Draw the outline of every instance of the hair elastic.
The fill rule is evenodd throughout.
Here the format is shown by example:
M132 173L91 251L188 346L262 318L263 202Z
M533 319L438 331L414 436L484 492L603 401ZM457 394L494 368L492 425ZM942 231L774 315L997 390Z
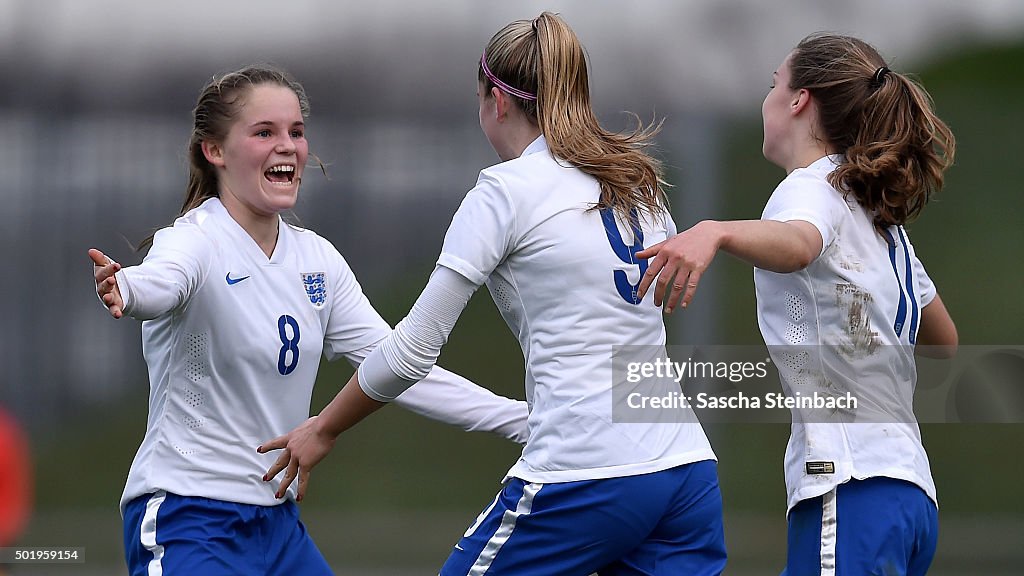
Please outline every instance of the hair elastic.
M481 68L487 78L499 88L509 94L526 100L537 100L537 96L528 92L514 88L497 78L489 69L486 62L486 52L484 52L481 58Z
M891 71L887 66L883 66L876 69L872 78L872 86L876 88L880 87L886 75L888 75Z

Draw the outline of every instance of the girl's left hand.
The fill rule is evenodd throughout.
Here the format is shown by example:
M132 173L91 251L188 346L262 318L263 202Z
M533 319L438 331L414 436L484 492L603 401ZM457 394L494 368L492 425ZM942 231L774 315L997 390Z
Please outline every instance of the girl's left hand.
M285 474L275 496L282 499L292 481L298 478L297 491L297 501L302 501L307 489L311 470L331 451L336 440L335 436L321 432L317 426L317 416L313 416L293 430L258 447L257 451L262 454L274 450L284 449L282 454L268 470L262 480L269 482L285 469Z

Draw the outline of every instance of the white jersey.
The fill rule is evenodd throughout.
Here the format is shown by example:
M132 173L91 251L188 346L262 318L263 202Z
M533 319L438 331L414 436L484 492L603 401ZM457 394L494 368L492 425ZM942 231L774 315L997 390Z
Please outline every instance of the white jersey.
M279 454L257 454L257 445L287 432L306 420L321 354L332 360L344 356L356 365L392 330L368 302L347 263L331 243L314 233L279 221L278 242L270 259L215 197L176 220L172 226L157 232L151 249L141 265L122 269L116 276L127 314L142 320L143 350L150 377L150 403L146 435L132 465L121 501L121 508L134 497L157 490L247 504L274 505L277 482L262 482L262 476ZM498 431L515 438L517 428L525 428L526 406L497 396L438 368L423 383L408 390L397 402L412 410L465 428ZM294 483L287 496L295 498Z
M785 470L789 508L804 499L820 496L846 480L883 476L905 480L920 486L934 501L937 495L913 410L913 393L917 376L913 349L922 309L935 297L935 288L902 227L891 226L879 234L872 222L872 215L851 197L848 201L826 180L842 157L823 157L806 168L794 170L779 184L764 209L762 220L810 222L818 229L824 242L821 254L803 270L783 275L755 268L758 323L787 390L837 396L848 392L859 401L857 411L806 422L794 421L786 456Z
M613 220L607 225L600 212L592 209L601 193L597 180L552 158L541 136L520 157L483 170L475 187L466 196L447 233L438 264L457 272L476 285L486 284L501 315L521 345L526 364L526 397L530 407L529 436L523 455L507 474L531 482L562 482L643 474L716 457L701 427L691 412L687 423L612 423L613 347L627 345L657 349L664 355L665 333L661 311L651 303L651 294L641 303L634 296L642 271L640 264L631 262L635 250L665 240L675 229L668 214L661 221L642 217L642 238L634 238L631 229Z

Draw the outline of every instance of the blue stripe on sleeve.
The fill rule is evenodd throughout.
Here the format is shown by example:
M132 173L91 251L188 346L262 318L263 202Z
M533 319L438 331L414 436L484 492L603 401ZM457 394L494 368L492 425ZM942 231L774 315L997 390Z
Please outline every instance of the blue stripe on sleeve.
M910 299L911 313L911 323L909 337L910 344L916 344L916 334L918 326L918 320L919 310L915 296L913 272L913 268L907 240L902 227L897 228L902 243L905 257L906 271L905 286L906 284L906 291Z
M907 313L907 301L900 280L896 259L896 242L890 231L887 229L883 231L887 239L890 259L900 292L900 296L898 309L894 324L894 329L898 337L901 336Z

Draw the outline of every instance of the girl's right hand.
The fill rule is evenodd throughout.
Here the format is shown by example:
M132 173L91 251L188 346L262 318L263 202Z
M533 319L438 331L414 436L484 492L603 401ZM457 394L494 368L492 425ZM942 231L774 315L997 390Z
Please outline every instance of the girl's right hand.
M115 274L122 267L97 249L90 249L88 253L94 264L94 273L97 294L112 316L116 319L120 319L123 315L123 308L124 304L119 291Z

